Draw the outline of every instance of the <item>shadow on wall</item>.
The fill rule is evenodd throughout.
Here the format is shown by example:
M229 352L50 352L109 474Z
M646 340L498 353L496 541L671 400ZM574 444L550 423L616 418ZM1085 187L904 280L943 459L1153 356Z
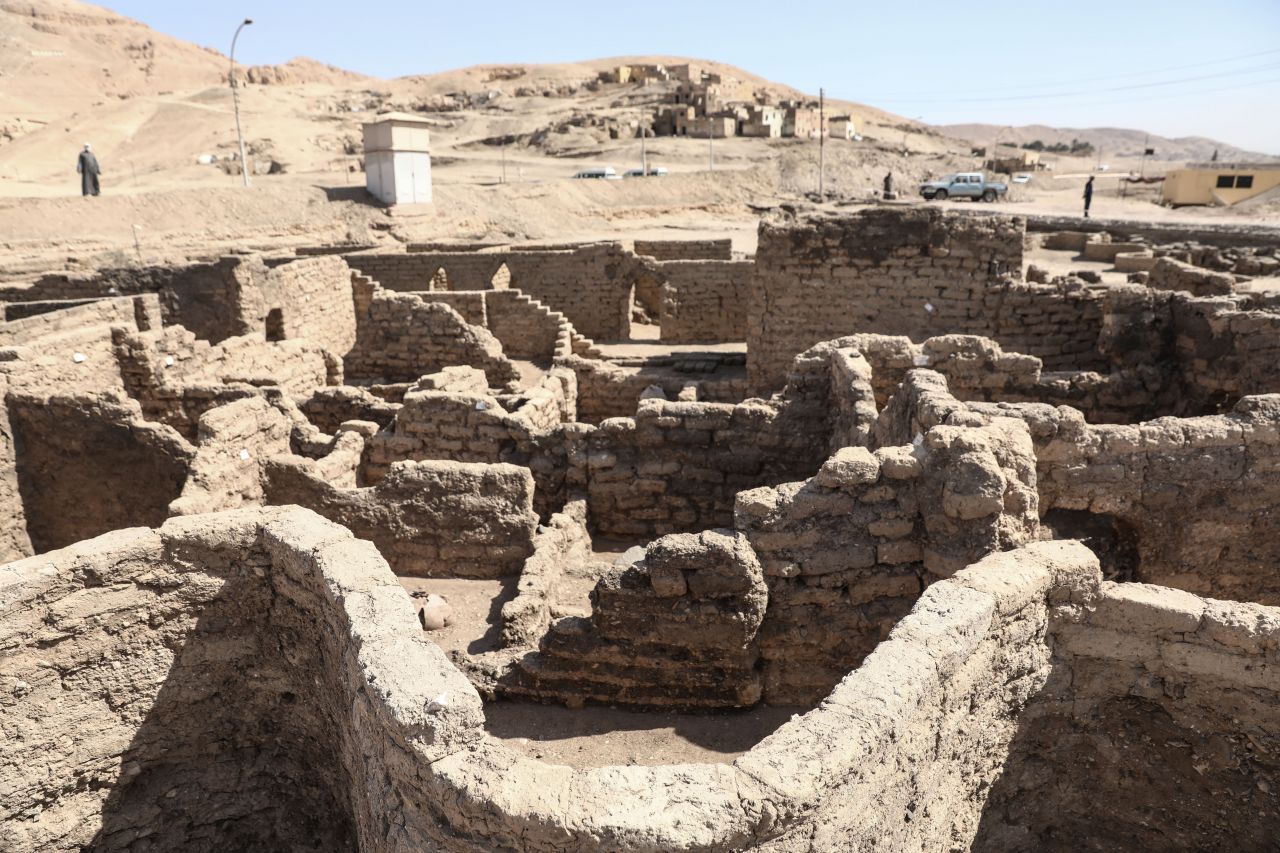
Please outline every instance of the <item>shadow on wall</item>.
M350 783L333 753L340 740L334 694L327 696L312 677L298 674L324 672L339 663L325 660L327 647L314 639L316 628L295 606L279 604L279 596L310 595L300 588L273 589L271 559L249 556L238 565L221 565L216 558L203 561L205 589L217 589L210 599L186 602L186 610L159 629L165 643L176 648L176 655L140 727L120 758L123 774L102 805L101 828L83 850L97 852L132 850L144 838L149 849L194 851L263 850L358 850L349 795ZM265 618L277 633L269 639L260 633ZM181 619L197 612L193 622Z
M1000 775L988 795L972 850L979 851L1096 851L1135 850L1274 851L1277 825L1275 791L1267 781L1265 740L1246 733L1228 711L1210 723L1201 716L1188 717L1190 699L1128 695L1097 697L1077 672L1075 687L1065 683L1073 677L1068 667L1055 666L1043 693L1023 712ZM1056 702L1046 697L1074 695L1074 699Z
M110 400L89 396L26 397L11 394L8 400L14 443L18 487L25 512L28 534L35 553L41 553L122 528L160 525L168 516L168 505L181 494L195 450L174 429L144 420L137 403L127 399L114 406Z

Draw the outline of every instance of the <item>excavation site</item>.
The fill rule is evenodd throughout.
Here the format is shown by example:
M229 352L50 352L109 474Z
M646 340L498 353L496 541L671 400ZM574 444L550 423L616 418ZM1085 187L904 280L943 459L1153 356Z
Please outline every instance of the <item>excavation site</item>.
M842 209L782 206L759 219L753 254L712 238L526 243L317 244L192 262L40 274L3 287L0 580L0 849L16 851L885 851L1276 850L1280 831L1280 290L1258 286L1280 263L1276 231L1113 222L1072 229L1052 220L920 205Z

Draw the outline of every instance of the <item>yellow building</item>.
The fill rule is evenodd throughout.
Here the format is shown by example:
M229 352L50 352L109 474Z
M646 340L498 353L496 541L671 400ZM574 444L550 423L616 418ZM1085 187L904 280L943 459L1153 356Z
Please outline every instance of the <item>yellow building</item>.
M1280 187L1280 163L1210 163L1192 163L1187 168L1173 170L1166 174L1163 184L1163 202L1172 205L1210 205L1229 206Z

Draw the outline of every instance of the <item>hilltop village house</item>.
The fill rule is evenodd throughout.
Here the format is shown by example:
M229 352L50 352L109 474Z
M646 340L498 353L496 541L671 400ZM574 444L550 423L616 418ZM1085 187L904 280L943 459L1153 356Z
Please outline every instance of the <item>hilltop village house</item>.
M675 65L625 65L600 73L600 82L649 84L653 82L675 82L674 88L656 110L653 121L653 134L659 136L686 136L696 138L739 136L765 138L818 138L823 132L822 114L816 101L795 99L776 102L769 93L755 89L752 83L687 64ZM852 139L859 133L857 118L840 114L827 119L827 133L834 138Z

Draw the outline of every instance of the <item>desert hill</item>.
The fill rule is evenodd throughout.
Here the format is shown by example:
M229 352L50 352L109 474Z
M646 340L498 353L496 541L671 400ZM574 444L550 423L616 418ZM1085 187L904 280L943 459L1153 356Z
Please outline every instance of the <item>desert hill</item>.
M1113 128L1060 128L1038 125L1011 127L987 124L952 124L936 126L940 132L981 145L990 145L997 137L1001 145L1020 145L1038 140L1047 144L1068 143L1078 138L1101 150L1103 159L1119 157L1140 157L1145 145L1156 149L1155 157L1162 161L1208 161L1216 150L1222 161L1251 161L1277 159L1272 155L1244 150L1220 141L1198 136L1168 138L1135 129Z

